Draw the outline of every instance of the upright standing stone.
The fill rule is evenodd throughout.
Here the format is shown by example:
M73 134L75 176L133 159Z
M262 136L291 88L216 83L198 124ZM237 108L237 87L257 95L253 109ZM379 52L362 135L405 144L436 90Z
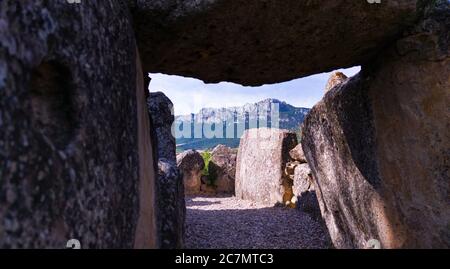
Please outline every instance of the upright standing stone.
M236 178L236 197L241 199L250 200L263 203L272 206L276 204L290 202L293 196L292 189L292 180L286 176L284 172L286 164L290 161L289 151L297 145L296 133L285 130L264 128L246 130L241 138L237 159Z
M365 248L377 239L383 248L450 248L450 168L450 110L450 44L449 39L450 17L450 3L446 1L434 1L416 27L409 30L396 42L373 61L363 66L363 71L345 83L333 88L312 110L304 123L302 140L303 148L316 180L315 185L322 213L335 246L339 248Z
M157 222L159 234L159 243L160 247L165 249L182 248L184 243L184 230L185 212L186 210L184 196L184 188L182 176L176 164L176 149L175 138L172 133L172 125L174 121L173 109L173 105L169 98L161 92L151 92L147 100L149 114L151 118L156 137L158 160L158 177L156 181Z
M160 92L150 92L149 98L147 98L147 102L149 110L149 112L157 138L158 158L163 158L171 161L176 162L176 143L174 135L172 133L172 126L175 119L173 112L173 103L164 93Z
M156 247L156 230L152 223L154 215L152 210L154 175L148 125L144 99L136 100L143 91L142 74L129 12L125 3L121 1L82 1L81 5L69 4L65 1L0 1L0 236L0 248L65 248L68 240L74 238L79 240L82 248L113 248Z
M183 179L181 174L175 163L166 159L159 159L158 164L158 176L156 186L157 223L159 232L160 247L164 249L176 249L183 248L184 244L185 230L185 220L186 208L185 203Z

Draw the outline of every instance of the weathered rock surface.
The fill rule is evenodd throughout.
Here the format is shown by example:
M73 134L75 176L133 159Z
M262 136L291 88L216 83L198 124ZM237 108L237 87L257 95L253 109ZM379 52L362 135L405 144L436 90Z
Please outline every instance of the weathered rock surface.
M293 196L290 202L284 203L291 208L297 208L311 215L315 220L321 220L320 209L315 192L313 182L312 173L310 168L306 161L301 144L299 144L294 148L289 153L293 161L288 162L285 167L285 174L292 182L292 190Z
M286 176L284 172L286 164L290 161L289 151L297 145L297 141L296 134L287 130L263 128L246 130L241 138L241 142L238 150L235 189L237 198L259 202L269 205L274 205L280 203L290 202L293 196L292 191L292 180Z
M236 166L237 150L228 147L223 145L217 145L211 153L211 160L209 164L209 171L216 177L214 183L216 187L216 191L220 193L235 193L235 184Z
M280 6L279 1L211 0L172 0L84 1L80 4L68 4L64 1L0 1L0 240L0 248L64 248L68 238L79 238L83 248L146 248L159 246L155 198L155 163L143 71L193 76L209 82L230 81L251 85L278 82L329 70L363 64L363 73L333 88L311 114L306 124L304 149L313 173L322 212L336 247L365 247L369 239L379 239L383 247L450 247L449 166L450 139L449 46L450 10L448 0L421 1L415 0L394 0L375 5L347 0L305 1L287 0ZM276 141L244 139L238 155L236 185L240 197L271 203L284 202L292 197L292 184L283 174L294 137L281 131ZM203 160L184 163L183 158L177 164L189 171L187 181L198 191ZM175 177L172 166L160 162L161 178ZM435 5L419 21L423 3ZM142 56L136 51L136 32ZM133 21L127 7L133 10Z
M184 245L185 226L184 226L186 210L184 195L184 190L183 179L181 173L173 160L159 159L158 166L158 172L156 200L158 208L157 213L157 220L159 232L160 248L167 249L182 248Z
M295 168L293 184L293 192L295 201L298 209L309 214L315 219L321 219L321 212L316 193L314 186L314 181L312 175L312 171L307 163L297 165Z
M136 29L145 69L151 72L173 74L199 78L207 82L231 81L245 85L259 85L290 80L299 77L363 64L369 60L404 29L416 19L418 0L397 0L383 1L379 4L371 4L366 1L332 0L317 0L309 1L285 0L282 5L278 0L257 1L237 0L165 0L157 1L139 0L133 2L132 7Z
M152 200L154 170L149 140L148 118L144 102L138 102L143 87L133 31L127 7L120 1L83 1L82 5L71 5L63 1L0 1L0 223L0 248L65 248L67 240L74 238L80 240L82 248L127 248L156 246L153 223ZM142 201L142 193L147 193L146 207ZM145 234L138 228L145 225Z
M201 180L202 174L202 170L205 164L203 159L200 153L194 150L189 150L184 152L177 155L177 165L183 175L183 181L185 189L185 194L196 194L200 193L202 184Z
M348 78L346 75L341 72L333 72L327 82L325 89L325 92L327 92L336 86L346 81Z
M301 143L299 143L296 147L289 152L290 157L295 161L297 161L300 163L306 163L307 161L304 154Z
M306 163L302 163L304 164L300 164L295 167L294 175L293 192L295 196L299 196L304 192L311 191L309 190L314 190L312 178L312 173L310 168L308 164Z
M380 240L382 248L450 248L450 187L449 183L450 131L450 58L449 53L450 5L449 1L433 1L436 7L428 10L425 17L372 63L363 66L361 73L327 93L323 100L312 109L303 126L303 148L316 180L315 185L322 213L335 246L339 248L365 248L369 239Z
M176 164L176 146L175 139L172 133L172 123L174 122L173 105L170 99L161 92L152 92L147 99L148 110L151 117L156 139L158 160L158 176L156 182L156 193L158 237L160 247L166 249L183 248L184 235L185 207L183 178Z
M157 141L158 157L163 158L175 162L176 160L176 143L174 135L172 133L172 125L175 119L173 112L173 104L169 98L165 94L161 92L150 92L149 98L147 98L147 102L149 111L152 121L157 137Z

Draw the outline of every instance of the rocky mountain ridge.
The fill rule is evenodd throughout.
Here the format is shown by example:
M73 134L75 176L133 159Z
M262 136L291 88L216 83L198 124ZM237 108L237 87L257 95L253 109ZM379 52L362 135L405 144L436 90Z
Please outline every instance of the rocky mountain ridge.
M222 137L206 138L204 134L199 138L183 137L181 133L177 133L177 145L180 150L193 149L204 149L213 148L219 144L223 144L233 148L238 147L240 138L244 130L260 127L270 127L298 131L299 127L310 110L309 108L296 107L278 99L268 98L256 103L250 103L240 106L225 108L203 108L197 114L175 116L175 120L177 124L187 126L191 125L192 130L199 127L203 129L207 128L214 129L212 126L222 126L224 129ZM226 129L234 126L236 130L230 134Z

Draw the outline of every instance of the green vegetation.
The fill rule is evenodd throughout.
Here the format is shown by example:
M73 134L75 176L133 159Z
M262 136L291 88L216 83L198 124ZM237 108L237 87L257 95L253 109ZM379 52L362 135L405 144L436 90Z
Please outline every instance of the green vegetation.
M216 172L211 161L211 156L212 158L211 152L207 151L205 151L201 153L202 156L205 164L204 168L202 172L202 175L207 177L207 185L213 186L215 181L217 177Z

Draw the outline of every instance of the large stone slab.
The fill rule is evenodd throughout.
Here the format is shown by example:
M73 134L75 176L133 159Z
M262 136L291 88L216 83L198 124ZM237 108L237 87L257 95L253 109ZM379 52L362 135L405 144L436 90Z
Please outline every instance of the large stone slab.
M198 78L208 82L230 81L246 85L259 85L284 81L322 72L359 65L368 61L389 43L398 36L402 29L414 22L420 6L418 0L396 0L382 1L378 4L371 4L365 0L315 0L311 1L283 0L250 1L246 0L140 0L130 1L134 16L135 26L143 59L145 70L156 73L160 72Z
M314 174L315 186L322 213L335 246L339 248L366 248L370 239L380 240L382 248L450 248L450 187L449 183L450 143L450 55L449 51L450 7L449 1L435 1L436 7L428 10L427 16L374 61L364 66L361 73L330 90L321 102L314 107L304 123L302 143L305 154Z
M159 243L160 237L159 230L157 230L157 210L155 201L156 197L156 184L155 184L157 164L157 157L158 153L156 149L155 134L149 115L145 97L147 92L144 72L143 72L138 51L136 49L136 95L137 103L138 145L139 165L138 163L139 175L139 217L135 233L134 248L144 249L162 247Z
M289 153L297 144L297 138L295 133L286 130L263 128L246 130L242 136L238 152L237 160L235 189L237 198L259 202L272 206L279 203L284 203L291 200L293 196L292 189L292 180L286 176L284 172L286 164L291 160Z
M157 146L158 166L158 174L156 182L156 191L155 196L157 208L156 209L156 218L158 233L159 247L165 249L183 248L184 242L184 225L186 208L185 203L183 178L177 166L176 159L176 147L175 138L172 133L172 125L174 121L173 109L173 105L170 99L162 92L151 92L147 100L149 114L152 120L152 128L154 132L155 142Z
M136 100L144 95L142 77L132 27L129 22L131 18L126 6L121 1L82 1L81 5L69 4L65 1L0 1L0 232L0 248L65 248L67 240L74 238L80 240L82 248L126 248L155 246L154 215L152 209L154 170L149 140L148 116L144 99ZM140 194L147 194L144 204Z
M163 249L179 249L184 247L185 229L185 219L186 211L184 190L183 179L182 175L177 167L175 162L164 159L159 159L158 166L158 177L156 183L156 194L157 218L159 246Z

